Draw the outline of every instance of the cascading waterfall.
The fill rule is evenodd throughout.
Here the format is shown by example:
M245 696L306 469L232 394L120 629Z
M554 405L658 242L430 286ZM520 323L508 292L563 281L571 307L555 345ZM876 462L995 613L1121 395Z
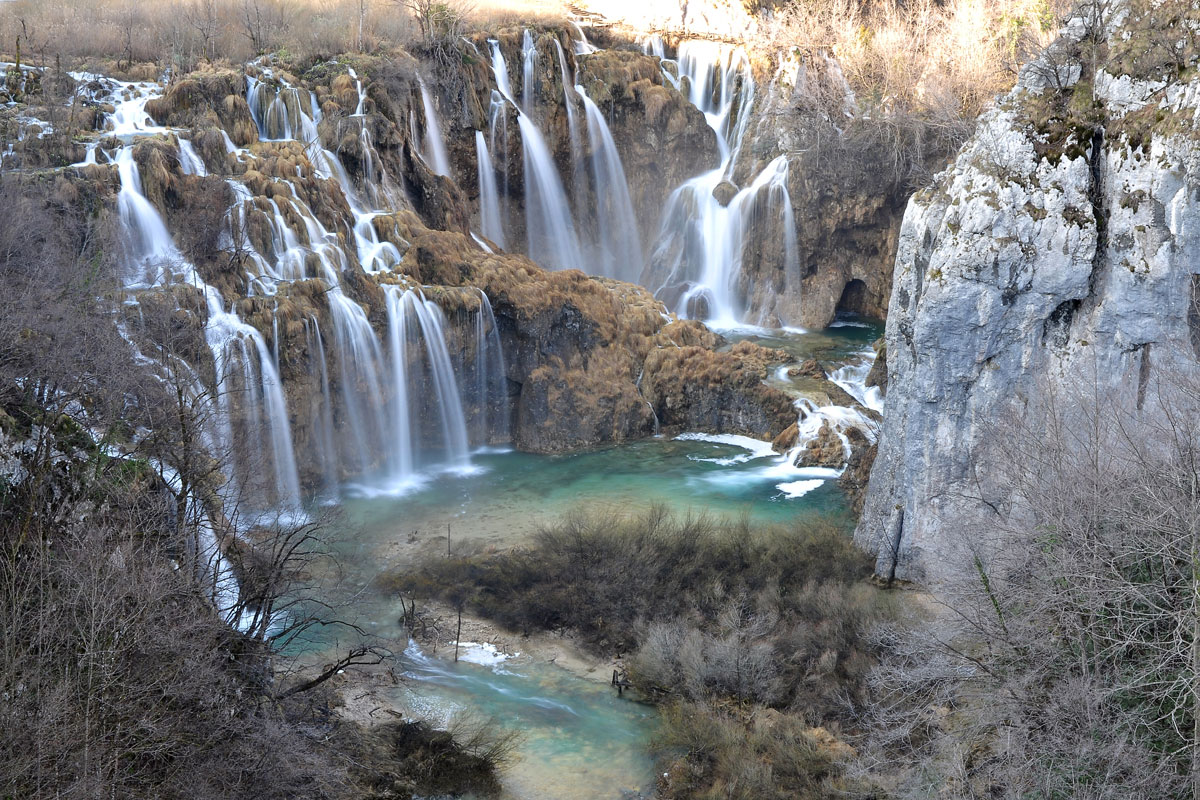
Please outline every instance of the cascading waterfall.
M276 363L261 334L254 328L244 323L234 314L226 311L220 294L214 287L204 286L208 308L208 319L205 329L205 335L217 367L218 395L224 404L247 400L248 436L240 441L243 447L237 447L237 441L231 438L224 443L241 459L258 452L269 451L274 480L273 496L278 506L295 511L299 511L301 495L285 397ZM235 368L229 361L241 363L243 385L239 387L229 384ZM229 404L224 409L228 420L233 414ZM253 474L257 465L247 465L246 472ZM248 341L254 346L253 358L247 346ZM260 378L255 382L253 375L256 366ZM244 447L248 442L258 446Z
M165 270L183 259L157 210L143 195L138 168L134 160L132 146L122 146L114 160L117 165L120 184L118 195L118 213L122 224L126 231L129 256L123 281L128 288L139 288L158 284L164 277Z
M533 83L538 55L531 32L527 29L523 31L522 50L522 110L527 114L532 113L534 88Z
M313 397L313 403L309 411L317 432L316 441L316 451L323 482L323 492L328 495L336 494L338 482L338 461L334 435L332 407L328 400L331 396L328 366L323 339L318 320L314 315L305 319L306 346L309 352L317 353L317 360L314 366L321 390L319 394Z
M348 68L348 74L352 80L354 80L358 99L355 110L351 116L359 117L364 115L364 107L366 96L362 83L353 68Z
M530 258L551 269L585 269L585 263L567 199L550 151L538 127L512 96L507 71L507 65L497 41L490 40L493 59L493 72L500 94L516 109L522 141L525 193L527 252ZM532 68L527 58L527 76Z
M507 108L514 108L521 136L525 191L526 253L547 268L571 268L648 285L677 315L704 319L721 328L748 323L785 325L800 291L799 260L786 157L773 160L743 189L733 186L731 179L750 120L756 90L747 55L739 48L706 40L681 43L675 70L663 69L664 78L687 92L688 99L704 114L717 139L720 163L676 188L665 205L649 259L643 253L637 218L619 153L603 113L574 82L561 44L555 39L571 153L568 195L545 139L531 115L538 54L532 32L522 32L522 81L520 99L514 95L505 57L497 40L489 40L496 88L489 117L488 155L494 159L501 130L506 138ZM756 258L781 258L778 281L751 297L743 280L748 231L757 229L783 246ZM477 155L480 165L480 220L492 230L508 230L507 165L503 167L505 186L491 194L477 136ZM643 50L662 58L667 54L661 36L643 39ZM594 52L580 29L576 53Z
M716 134L722 162L713 169L690 180L674 191L668 200L644 280L679 315L703 318L720 327L733 327L746 322L766 323L777 308L758 308L758 318L752 319L744 289L739 285L747 243L745 234L759 213L775 216L784 244L784 285L777 287L777 293L799 293L798 258L793 210L787 187L787 159L783 155L770 162L749 186L728 196L736 187L721 187L731 177L749 121L754 98L754 83L747 57L741 49L707 41L689 41L679 45L678 75L687 78L689 100L701 111ZM642 46L657 55L663 51L661 39L650 38Z
M506 369L498 329L490 302L483 290L478 290L480 302L475 328L476 393L479 410L476 420L476 435L481 442L486 442L490 435L501 441L508 439L508 421L505 407L507 402Z
M439 308L417 291L389 284L385 289L388 318L385 353L362 307L343 293L342 274L350 267L334 233L327 230L294 191L289 191L290 212L304 222L303 240L290 226L274 203L275 215L266 220L276 242L277 265L266 270L281 279L300 279L315 255L322 280L327 284L340 391L339 401L348 435L341 437L339 458L357 474L373 474L382 469L388 478L408 483L420 469L440 464L456 469L470 468L469 446L462 401L446 348L444 319ZM338 181L355 217L354 236L359 262L368 273L386 270L402 259L394 245L379 240L372 221L376 214L361 209L343 169L331 167L328 178ZM420 400L426 395L414 387L427 378L433 389L435 412L441 421L442 437L423 448ZM427 128L426 149L432 149L449 169L431 97L421 81ZM306 130L307 124L292 119L288 128ZM321 150L322 157L336 165L334 154ZM423 341L424 355L410 344ZM302 117L309 113L298 104L295 111ZM320 142L313 142L310 150L320 150Z
M562 46L556 37L554 41L559 63L564 100L564 107L566 111L571 152L572 199L577 210L584 196L583 149L572 95L575 93L573 77L570 73Z
M226 309L218 291L204 283L176 246L158 210L144 196L131 143L120 147L115 158L121 183L118 195L118 213L130 244L125 275L126 288L133 290L164 284L175 278L202 291L208 307L204 334L216 367L218 405L221 411L215 423L222 437L209 439L211 456L224 460L234 451L234 432L231 396L239 390L246 437L257 446L251 449L269 454L273 483L259 497L291 511L300 509L299 480L287 417L286 402L276 363L261 333ZM144 108L156 92L134 84L118 84L118 92L133 96L118 104L110 122L126 138L166 132L153 124ZM246 484L248 477L260 471L244 468L232 472ZM241 386L232 384L240 371ZM197 389L197 398L207 394Z
M197 153L189 140L177 137L179 148L181 169L185 175L207 176L207 170L203 160ZM94 149L90 149L89 156L94 160Z
M506 247L500 208L500 203L494 168L489 153L483 132L476 130L477 169L480 211L480 223L483 236L502 248Z
M664 61L666 58L664 41L661 34L653 33L642 39L641 44L643 53L654 56Z
M493 90L490 97L488 132L488 150L497 160L492 163L500 168L501 179L499 208L500 212L499 229L504 232L508 220L509 196L509 166L508 161L509 143L507 101L499 91Z
M576 269L587 271L572 218L569 205L550 152L536 125L529 116L523 113L518 115L518 123L522 138L526 203L527 252L530 258L545 266L556 269Z
M286 178L268 198L256 198L236 179L228 180L236 200L230 210L228 244L233 247L234 231L254 230L264 253L248 241L238 241L250 296L275 296L281 282L320 278L325 284L330 317L328 326L306 318L305 333L324 400L310 409L326 484L336 475L382 469L401 476L432 462L467 463L470 441L481 441L501 420L479 422L491 412L494 376L504 372L492 362L496 326L484 297L478 315L474 394L483 408L465 433L462 383L453 386L452 372L435 367L439 347L445 350L445 332L430 301L401 286L387 290L389 334L381 343L362 305L345 294L342 282L347 269L388 272L403 256L375 230L376 219L391 207L368 187L354 187L336 156L322 147L317 128L321 115L314 96L257 65L258 77L247 76L246 98L262 139L302 141L319 178L339 185L355 218L346 231L328 231ZM634 281L645 261L622 161L602 111L575 82L563 46L555 40L572 153L574 203L593 215L586 229L575 220L554 159L532 116L538 53L533 33L523 32L521 96L515 97L499 42L490 41L495 83L487 133L476 131L481 233L496 244L505 244L507 191L502 193L497 169L507 183L508 171L492 159L507 159L508 108L515 113L521 137L525 177L527 246L531 257L556 268L568 266ZM745 56L738 50L709 43L684 43L679 49L679 74L688 77L689 99L703 111L720 144L721 164L678 188L668 204L648 274L660 275L659 293L681 312L733 324L744 320L746 309L737 284L748 227L765 214L779 221L789 287L798 261L785 158L773 160L746 188L719 202L712 191L730 176L748 121L755 90ZM195 273L179 256L161 218L141 193L131 147L110 155L122 175L119 209L130 235L130 286L158 285L172 278L160 268L179 260L174 275ZM288 415L278 383L277 359L262 337L233 325L237 315L218 301L209 314L246 340L230 358L241 372L239 380L255 384L254 400L240 417L257 426L273 460L294 462L276 419ZM424 358L441 425L442 437L413 436L413 419L423 413L409 404L400 408L399 387L413 371L395 360L413 357L418 337L427 343ZM425 156L440 173L448 173L449 166L430 89L420 80L425 122ZM143 109L148 90L119 103L113 126L127 136L168 130L154 127ZM368 164L366 184L381 183L386 177L372 157L364 83L353 72L357 97L354 113L343 124L358 124ZM207 167L187 139L178 139L182 172L204 176ZM273 493L295 498L298 482L281 473L273 476ZM652 53L665 52L659 39L645 44ZM592 51L581 31L576 52ZM226 144L243 161L257 156ZM418 457L424 440L433 457ZM351 240L353 257L340 243Z
M455 469L470 467L468 439L463 406L445 339L445 319L439 307L417 290L390 285L385 287L389 330L389 345L392 363L394 432L392 446L396 477L402 480L411 478L418 463L421 428L418 417L413 414L416 383L414 371L422 366L410 359L409 348L417 342L423 343L425 375L433 388L442 435L441 440L444 463Z
M576 55L586 55L597 51L596 47L590 44L584 32L582 26L577 22L571 19L570 24L574 27L580 38L572 43Z
M643 263L638 226L623 167L614 140L601 112L580 85L575 88L585 108L590 145L597 225L597 254L600 258L601 274L635 283L640 275Z
M425 139L424 156L426 161L438 175L451 176L451 171L449 159L437 114L431 95L424 81L418 77L418 82L422 99L426 134Z

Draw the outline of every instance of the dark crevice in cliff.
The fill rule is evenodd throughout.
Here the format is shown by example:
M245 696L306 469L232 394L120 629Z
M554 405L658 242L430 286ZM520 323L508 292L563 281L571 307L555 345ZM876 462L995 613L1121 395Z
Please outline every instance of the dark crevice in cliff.
M1090 174L1088 195L1096 227L1096 242L1091 265L1091 273L1089 279L1089 297L1097 297L1100 279L1103 273L1102 267L1107 257L1108 241L1108 213L1104 169L1106 151L1105 132L1102 126L1097 126L1093 131L1089 156L1089 166Z
M1080 299L1070 299L1059 304L1043 323L1043 343L1048 346L1062 348L1067 345L1069 338L1069 333L1074 317L1082 302Z
M1151 369L1151 343L1146 343L1141 345L1137 349L1141 350L1141 357L1140 361L1136 405L1137 410L1142 410L1144 406L1146 391L1148 386Z

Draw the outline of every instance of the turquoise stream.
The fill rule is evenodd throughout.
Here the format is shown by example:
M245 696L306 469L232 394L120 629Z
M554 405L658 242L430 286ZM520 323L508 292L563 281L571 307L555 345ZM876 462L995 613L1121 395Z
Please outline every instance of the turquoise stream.
M400 486L367 483L345 487L336 524L343 536L338 547L346 582L363 591L355 608L359 623L388 640L406 642L396 599L381 597L372 587L376 575L446 553L448 528L451 549L456 555L519 544L563 514L587 508L633 513L659 503L679 513L705 514L724 519L748 518L753 523L790 524L810 514L842 513L845 501L833 480L801 497L792 498L778 488L788 469L778 456L723 442L655 438L625 445L560 456L542 456L509 451L486 451L473 454L471 471L430 476L425 483ZM400 663L406 678L393 693L398 706L438 724L466 708L522 733L515 759L503 774L507 797L532 799L597 800L648 795L654 781L653 764L647 751L656 720L652 708L617 696L609 686L580 678L562 668L519 656L495 664L459 662L428 656L411 644ZM844 325L816 335L744 330L728 338L748 338L787 351L798 359L816 357L836 366L862 352L879 333L879 328Z

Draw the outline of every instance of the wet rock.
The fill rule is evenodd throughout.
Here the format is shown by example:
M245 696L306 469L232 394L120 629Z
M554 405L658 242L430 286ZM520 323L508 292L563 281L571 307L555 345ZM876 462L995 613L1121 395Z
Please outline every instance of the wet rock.
M735 184L728 180L723 180L714 187L712 195L722 207L727 207L739 190Z
M825 367L815 359L808 359L797 367L789 368L787 373L790 378L810 378L824 381L827 377L827 373Z
M887 358L887 350L885 341L881 338L875 345L876 351L876 357L865 379L865 386L870 387L878 387L886 396L888 381Z
M793 464L798 467L817 467L840 468L845 463L847 456L842 440L827 421L821 427L815 437L807 442L802 450L797 455Z
M772 442L772 449L776 452L784 453L788 451L794 447L798 437L798 424L794 421L776 437Z

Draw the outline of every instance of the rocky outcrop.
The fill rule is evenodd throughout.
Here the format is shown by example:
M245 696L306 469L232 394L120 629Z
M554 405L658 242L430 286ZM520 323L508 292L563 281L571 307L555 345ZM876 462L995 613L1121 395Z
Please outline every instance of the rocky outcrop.
M1095 72L1072 56L1085 36L1082 20L1075 20L1049 55L1025 69L1016 88L980 120L978 132L931 188L912 197L903 220L887 321L886 344L888 396L883 431L856 540L878 554L877 569L881 576L937 582L978 559L985 564L1004 549L1004 537L990 535L1017 510L1004 476L1013 457L1003 445L1017 427L1035 433L1049 424L1051 398L1067 403L1081 391L1134 415L1151 413L1157 391L1171 379L1197 376L1200 279L1200 162L1196 158L1200 121L1200 79L1182 77L1164 65L1140 76L1128 74L1117 55L1122 42L1138 42L1137 31L1119 28L1108 32L1114 55Z
M796 411L790 398L783 392L764 384L769 365L788 359L786 355L748 342L740 342L726 352L715 353L702 346L669 346L654 350L646 360L642 389L664 432L675 433L686 430L739 434L771 441L796 422Z

